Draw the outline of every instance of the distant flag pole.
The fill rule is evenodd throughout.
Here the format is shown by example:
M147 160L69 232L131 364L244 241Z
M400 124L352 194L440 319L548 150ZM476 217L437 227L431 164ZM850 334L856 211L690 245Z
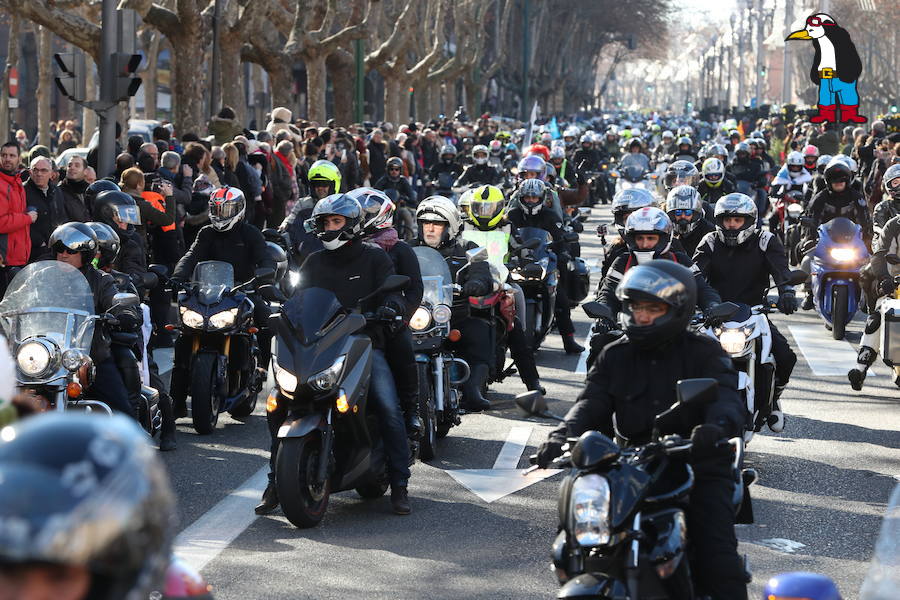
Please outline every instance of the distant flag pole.
M521 154L524 154L526 147L531 145L533 133L539 110L537 102L534 102L530 117L530 121L524 137L522 141Z

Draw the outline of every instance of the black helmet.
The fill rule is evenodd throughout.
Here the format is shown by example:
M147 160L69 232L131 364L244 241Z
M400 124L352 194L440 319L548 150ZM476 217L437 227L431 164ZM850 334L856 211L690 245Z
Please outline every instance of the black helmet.
M621 317L627 337L631 342L640 347L647 348L657 346L673 339L686 330L695 311L697 294L697 286L693 274L686 268L672 261L656 259L629 269L616 289L616 294L622 303ZM669 306L666 314L657 318L652 324L641 326L636 324L631 308L633 303L638 301L662 302Z
M390 157L386 162L386 173L388 174L388 178L395 180L402 175L403 163L402 159L398 157ZM395 169L399 169L401 174L394 177L390 175L391 168Z
M118 185L112 181L104 179L100 179L95 181L87 187L84 194L86 206L92 206L95 199L100 193L108 191L121 191Z
M65 252L71 254L80 253L82 258L82 266L89 265L96 255L99 247L98 239L92 228L85 223L77 222L71 222L58 226L49 237L48 245L53 253L59 254Z
M116 190L98 192L93 204L92 215L95 221L101 222L116 228L116 221L134 225L140 225L141 221L138 207L133 197L126 193Z
M281 280L288 270L288 258L284 249L277 243L270 241L266 241L266 252L268 257L274 261L276 265L275 281L277 282Z
M687 185L692 186L696 184L700 178L700 174L695 165L687 160L677 160L669 165L664 176L664 185L666 190L670 190L676 186L681 185Z
M313 210L311 218L307 220L305 226L307 231L315 234L320 239L327 250L334 250L359 236L362 230L362 209L358 201L345 194L334 194L324 198L318 202ZM325 231L324 218L331 215L339 215L344 217L346 221L342 229L331 231Z
M112 266L115 262L119 254L121 246L120 238L113 228L104 223L96 222L85 223L94 231L97 238L99 247L99 260L96 266L101 269Z
M894 202L900 201L900 164L894 164L886 170L883 176L883 184L884 190Z
M844 182L849 185L852 175L850 168L842 161L833 159L824 172L824 177L827 184L831 189L832 184L839 182Z
M10 566L18 564L46 564L84 567L92 573L88 599L146 598L160 584L169 559L175 509L174 499L167 474L156 452L147 442L147 436L132 419L122 416L104 417L72 412L44 414L28 418L4 431L0 445L0 516L0 562Z

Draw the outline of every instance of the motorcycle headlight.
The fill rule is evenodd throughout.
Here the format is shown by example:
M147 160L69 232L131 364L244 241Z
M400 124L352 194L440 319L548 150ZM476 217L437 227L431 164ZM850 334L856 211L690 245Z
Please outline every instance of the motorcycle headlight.
M743 330L725 330L720 334L719 339L720 343L723 349L730 354L736 354L742 352L745 346L747 337Z
M43 343L37 341L33 341L25 344L20 347L17 353L16 358L19 369L25 374L31 377L35 377L44 373L50 365L53 356L50 349Z
M793 204L789 204L786 209L788 216L795 219L800 217L803 212L803 208L800 204L797 203Z
M339 379L345 359L343 354L329 367L313 375L307 380L307 384L319 391L327 391L331 389L335 386Z
M436 306L432 309L432 317L435 323L440 324L448 323L451 319L451 308L445 305L441 304Z
M410 328L414 331L423 331L430 325L432 317L431 313L427 307L419 306L414 313L409 323Z
M81 368L84 363L86 362L87 356L84 352L76 348L72 348L63 352L61 359L62 366L69 371L76 371Z
M196 312L185 307L181 307L180 310L182 323L187 327L195 329L200 329L203 325L203 316Z
M289 284L293 289L299 284L300 279L300 275L298 271L290 271L288 275Z
M525 279L525 277L517 270L514 270L510 271L510 278L514 281L521 281Z
M296 389L298 381L296 376L284 368L276 365L275 380L284 393L293 393Z
M238 312L237 308L219 312L209 317L209 323L212 328L220 329L234 325Z
M856 259L857 254L855 250L851 248L832 248L829 253L832 259L838 262L850 262Z
M590 474L579 477L573 484L571 495L571 513L576 541L582 546L590 547L608 543L610 538L609 519L610 490L607 480L602 476L595 474Z

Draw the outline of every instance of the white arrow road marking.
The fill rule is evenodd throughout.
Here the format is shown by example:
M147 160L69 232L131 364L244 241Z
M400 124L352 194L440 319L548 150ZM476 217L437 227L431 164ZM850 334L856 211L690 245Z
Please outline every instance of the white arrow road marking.
M847 340L834 340L829 332L821 325L789 325L789 329L795 341L813 372L817 376L835 376L846 377L848 371L856 365L857 351ZM870 368L868 372L869 377L877 375L876 371Z
M196 569L200 571L220 553L257 518L254 508L268 482L269 465L266 465L243 483L241 487L235 490L178 535L174 545L174 553Z
M806 546L805 544L792 540L781 538L773 538L754 541L752 543L766 547L787 554L792 554Z
M523 451L527 445L532 430L532 426L518 426L512 428L496 460L492 469L466 469L445 471L455 480L488 504L554 475L560 471L559 469L539 470L523 475L525 470L516 468Z

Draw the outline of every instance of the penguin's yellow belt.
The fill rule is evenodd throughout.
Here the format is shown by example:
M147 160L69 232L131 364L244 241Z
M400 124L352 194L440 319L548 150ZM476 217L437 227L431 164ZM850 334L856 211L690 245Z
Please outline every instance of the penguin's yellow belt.
M822 79L831 79L836 77L835 69L829 68L824 68L819 71L820 77Z

